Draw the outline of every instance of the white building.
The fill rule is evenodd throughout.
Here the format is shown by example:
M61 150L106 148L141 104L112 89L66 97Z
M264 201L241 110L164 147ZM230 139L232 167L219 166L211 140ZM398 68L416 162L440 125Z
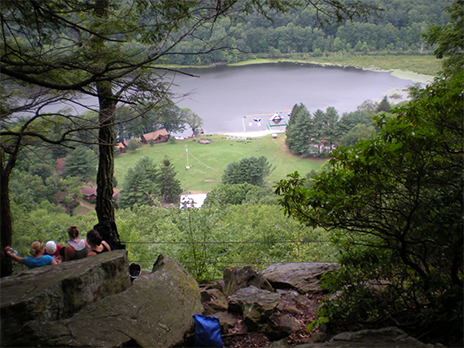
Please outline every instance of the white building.
M183 208L186 203L188 207L192 207L199 208L203 205L204 201L206 198L207 194L188 194L184 195L181 195L180 200L180 208Z

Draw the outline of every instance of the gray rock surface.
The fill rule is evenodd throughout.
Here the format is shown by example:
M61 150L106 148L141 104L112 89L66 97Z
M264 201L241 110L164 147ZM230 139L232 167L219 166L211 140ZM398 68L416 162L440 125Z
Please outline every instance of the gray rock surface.
M251 266L240 267L226 268L223 273L223 278L224 284L223 291L226 296L229 296L238 290L252 285L258 288L273 291L273 287L269 283L263 276L261 272Z
M27 322L21 331L21 336L16 336L12 344L16 346L69 347L121 347L125 346L158 347L172 347L183 342L185 334L193 330L193 322L192 315L202 313L198 283L185 270L177 261L160 256L154 265L152 273L140 275L126 291L106 297L98 302L87 305L70 318L51 321L34 320Z
M247 326L252 331L260 331L264 325L267 325L269 317L275 312L280 301L280 297L277 293L266 290L260 289L252 285L248 287L240 289L230 296L229 301L229 311L233 313L237 313L242 315Z
M275 288L292 288L301 293L304 293L321 291L320 286L320 277L325 274L337 269L338 265L329 263L315 262L299 262L297 263L280 263L272 264L262 272L263 277Z
M218 289L212 288L214 289L207 289L201 291L201 300L203 304L205 311L204 315L209 315L218 311L227 311L228 307L228 303L227 298L224 293L223 293Z
M86 305L101 300L108 296L122 292L130 286L130 280L128 270L127 251L122 250L102 254L97 257L62 263L58 265L37 268L25 271L17 275L0 279L1 307L1 342L3 346L13 337L21 334L22 326L32 320L51 321L70 317Z
M388 327L383 329L373 330L362 330L354 332L345 332L335 336L327 342L321 343L311 343L295 346L295 348L346 348L350 347L355 348L383 348L388 347L403 348L433 348L444 347L440 344L434 345L428 345L410 336L402 330L396 327Z

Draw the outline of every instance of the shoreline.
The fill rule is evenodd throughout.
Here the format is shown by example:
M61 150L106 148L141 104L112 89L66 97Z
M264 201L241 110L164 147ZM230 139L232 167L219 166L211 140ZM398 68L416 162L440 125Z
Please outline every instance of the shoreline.
M223 66L235 67L255 65L266 64L292 63L295 64L308 65L331 68L329 67L340 68L351 68L374 72L384 72L389 73L393 76L401 79L413 81L415 83L430 84L437 75L431 75L420 73L410 70L405 70L394 68L389 68L387 69L372 65L366 66L354 64L348 64L329 62L312 61L308 60L308 61L297 59L269 59L257 59L249 60L233 63L214 63L209 65L199 66L174 66L179 69L187 68L198 69L208 69Z
M285 133L285 131L279 130L263 130L259 131L254 131L246 132L248 131L234 132L230 132L216 133L216 134L229 136L232 137L242 138L253 137L260 137L275 134L281 133Z
M306 65L310 65L324 67L352 68L366 71L377 72L384 72L389 73L393 76L401 79L414 81L412 82L416 83L421 83L426 84L430 83L434 80L435 76L431 75L423 74L408 70L394 69L395 68L388 69L384 69L374 66L366 66L347 64L330 63L324 62L311 61L307 61L287 59L274 59L276 60L268 59L259 59L255 60L250 60L236 63L226 64L223 65L230 66L243 66L259 64L267 64L290 63Z

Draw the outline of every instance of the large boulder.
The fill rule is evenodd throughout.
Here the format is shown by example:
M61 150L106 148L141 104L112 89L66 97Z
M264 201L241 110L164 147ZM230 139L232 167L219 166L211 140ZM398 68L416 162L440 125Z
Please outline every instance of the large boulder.
M223 272L223 276L224 286L223 291L226 296L228 296L232 294L238 290L252 285L258 288L264 289L269 291L273 291L272 287L269 283L258 270L253 267L248 265L249 266L240 267L226 268Z
M10 344L14 346L86 347L172 347L182 343L186 333L193 331L193 322L192 315L202 313L198 283L185 270L176 260L160 256L153 267L152 273L140 275L127 290L86 306L73 316L69 318L45 322L41 320L35 320L27 322L21 331L22 336L16 337Z
M250 330L251 331L258 331L262 330L263 326L268 324L268 319L277 309L280 302L280 295L274 292L271 292L267 290L259 289L253 285L248 287L240 289L230 296L228 310L233 313L237 313L243 316L245 323Z
M45 321L51 321L70 317L86 305L93 303L113 294L117 294L127 289L130 285L130 277L128 271L127 251L122 250L102 254L94 258L87 258L70 262L65 262L58 265L37 268L25 271L15 276L0 278L1 306L1 343L5 346L14 336L22 335L21 331L24 324L32 320Z
M339 266L335 264L320 262L296 262L294 263L276 263L271 265L262 272L262 276L275 288L283 289L288 288L294 289L301 293L316 292L321 291L320 284L320 280L321 276L337 269Z
M228 307L228 303L227 298L219 289L211 288L213 289L204 289L200 291L201 296L201 300L204 307L204 314L210 315L218 311L227 311Z

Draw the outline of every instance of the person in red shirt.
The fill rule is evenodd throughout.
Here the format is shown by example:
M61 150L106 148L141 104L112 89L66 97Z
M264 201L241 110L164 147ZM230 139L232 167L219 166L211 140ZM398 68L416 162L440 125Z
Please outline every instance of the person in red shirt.
M60 255L61 245L58 244L52 240L51 240L46 243L43 253L43 255L49 255L53 257L59 264L61 261Z

